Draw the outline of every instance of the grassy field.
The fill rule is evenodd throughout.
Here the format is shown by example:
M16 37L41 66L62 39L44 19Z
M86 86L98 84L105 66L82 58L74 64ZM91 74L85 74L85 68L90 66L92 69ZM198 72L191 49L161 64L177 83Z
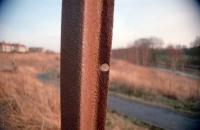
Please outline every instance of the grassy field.
M41 83L36 77L35 75L41 71L45 71L51 68L54 68L52 64L46 64L49 63L54 62L57 56L50 55L39 55L35 54L25 55L27 56L19 54L15 55L0 55L1 62L0 60L1 65L7 66L5 70L4 67L1 67L0 78L0 113L1 127L5 128L9 130L38 130L43 128L47 130L55 130L60 128L59 93L59 89L54 86ZM18 66L16 70L14 66ZM43 56L44 58L40 57Z
M0 54L0 129L4 128L8 130L60 130L60 116L59 87L56 87L56 84L52 82L46 83L38 79L38 74L45 73L54 73L50 76L59 80L59 72L60 64L59 66L60 57L56 54ZM199 111L199 107L200 91L199 80L192 79L171 73L164 72L154 69L137 66L123 61L112 60L110 77L111 81L110 90L115 93L128 97L142 101L146 101L157 104L163 104L167 106L183 110L194 111ZM108 112L107 116L106 129L109 130L154 130L156 128L140 122L136 120L132 120L117 113L113 112Z
M194 79L187 77L186 77L172 73L166 72L151 68L138 66L124 61L114 60L112 60L111 65L110 79L111 83L110 84L110 91L118 93L127 95L131 97L134 97L142 99L146 101L154 102L157 104L162 104L166 106L172 107L176 109L187 111L199 111L200 105L200 80Z
M49 72L49 70L55 70L51 72L59 73L59 56L54 54L0 54L0 129L11 130L60 130L60 116L59 87L57 87L53 84L45 83L41 82L36 75L43 72ZM138 123L138 121L132 121L125 117L116 113L112 112L108 112L106 126L106 130L147 130L154 129L154 127L151 127L142 123Z

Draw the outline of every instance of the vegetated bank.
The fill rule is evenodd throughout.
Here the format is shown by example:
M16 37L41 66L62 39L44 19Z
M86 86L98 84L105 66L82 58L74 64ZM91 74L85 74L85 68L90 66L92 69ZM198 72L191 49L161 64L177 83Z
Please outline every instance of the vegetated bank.
M0 129L7 130L60 130L60 105L59 98L60 96L59 87L55 86L55 84L51 82L43 82L38 78L38 74L45 73L54 72L55 74L59 74L59 63L60 59L59 55L55 54L39 54L35 53L25 54L16 54L0 54ZM149 130L153 128L146 124L138 123L140 121L132 121L128 119L117 113L112 112L108 112L106 127L107 130L122 130L126 129L135 130ZM56 78L59 78L59 76L53 76ZM59 80L55 79L53 80Z

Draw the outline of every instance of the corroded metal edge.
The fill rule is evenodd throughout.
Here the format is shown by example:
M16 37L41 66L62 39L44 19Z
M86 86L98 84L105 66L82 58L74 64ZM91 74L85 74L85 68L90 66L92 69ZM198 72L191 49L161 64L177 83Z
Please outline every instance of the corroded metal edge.
M113 15L114 1L115 0L63 0L62 7L62 13L61 48L61 126L62 130L80 130L95 130L93 129L103 130L105 125L106 112L107 104L107 96L109 75L109 71L103 71L100 69L102 64L110 65L110 54L112 38Z

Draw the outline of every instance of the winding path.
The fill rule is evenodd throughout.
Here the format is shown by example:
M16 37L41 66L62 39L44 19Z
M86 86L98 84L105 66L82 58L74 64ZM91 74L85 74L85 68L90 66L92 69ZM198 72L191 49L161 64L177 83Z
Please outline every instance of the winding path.
M130 118L137 119L142 121L167 130L200 130L200 118L192 118L182 114L174 111L170 109L164 108L159 107L142 103L137 102L132 100L124 99L124 98L112 95L110 95L108 99L108 106L110 110L114 110L129 117Z

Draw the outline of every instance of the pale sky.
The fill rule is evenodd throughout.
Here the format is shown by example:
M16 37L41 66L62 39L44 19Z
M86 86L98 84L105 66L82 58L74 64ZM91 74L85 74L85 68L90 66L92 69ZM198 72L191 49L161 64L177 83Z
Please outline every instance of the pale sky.
M115 0L114 28L113 33L113 48L125 47L129 45L133 41L139 38L144 37L150 37L154 36L158 37L162 39L167 43L172 43L177 44L188 45L198 35L200 35L200 16L198 11L193 1L194 0ZM1 3L4 0L0 0L0 42L2 40L10 42L19 42L28 46L39 46L56 51L60 51L60 39L61 17L61 0L5 0L4 4Z

